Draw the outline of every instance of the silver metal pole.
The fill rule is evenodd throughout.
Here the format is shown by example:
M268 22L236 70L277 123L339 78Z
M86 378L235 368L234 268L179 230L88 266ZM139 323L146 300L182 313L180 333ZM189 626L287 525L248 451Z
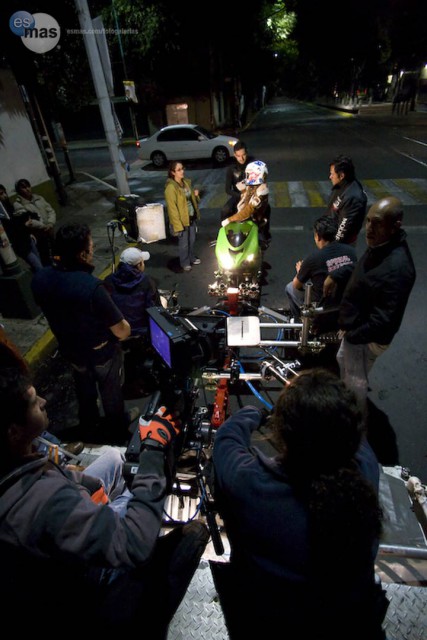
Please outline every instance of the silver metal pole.
M75 0L76 7L85 45L94 85L99 106L114 172L116 180L118 195L128 195L130 190L125 169L120 160L119 149L119 139L113 116L110 97L96 42L96 38L88 6L87 0Z

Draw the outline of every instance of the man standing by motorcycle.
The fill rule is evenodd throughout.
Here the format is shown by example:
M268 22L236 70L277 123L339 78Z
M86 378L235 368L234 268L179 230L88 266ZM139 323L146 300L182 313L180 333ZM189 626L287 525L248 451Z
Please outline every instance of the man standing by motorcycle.
M328 204L328 212L338 221L338 228L336 239L339 242L355 246L357 238L365 218L367 206L367 196L361 184L355 177L355 169L351 158L344 156L339 156L330 163L330 173L329 178L332 184L332 189L330 198Z

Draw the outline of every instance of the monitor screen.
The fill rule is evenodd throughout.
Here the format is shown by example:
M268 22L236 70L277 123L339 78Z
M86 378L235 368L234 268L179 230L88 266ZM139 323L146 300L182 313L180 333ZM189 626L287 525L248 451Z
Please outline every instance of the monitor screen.
M152 317L149 317L149 326L151 339L151 343L153 347L157 352L165 363L170 368L172 367L172 363L171 344L169 336L165 333Z

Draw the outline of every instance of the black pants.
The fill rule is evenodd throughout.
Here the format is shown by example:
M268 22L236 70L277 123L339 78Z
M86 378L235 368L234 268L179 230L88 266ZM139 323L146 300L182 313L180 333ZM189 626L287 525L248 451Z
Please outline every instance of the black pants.
M209 532L206 526L198 521L193 521L177 528L159 539L151 560L141 569L122 573L105 587L105 597L99 607L97 618L108 631L118 630L122 632L140 630L141 636L149 640L165 640L167 636L168 626L185 595L209 539Z
M105 418L104 423L104 435L110 437L115 435L120 437L125 433L127 425L122 387L124 381L123 360L123 353L120 345L116 344L111 358L101 364L90 362L83 364L71 363L79 408L79 416L80 426L87 432L87 436L96 429L100 419L98 404L98 392L101 399Z
M258 640L262 638L271 639L278 637L288 640L299 640L304 637L316 640L385 640L385 633L382 627L387 608L388 602L381 587L373 587L373 592L366 595L366 604L362 593L360 606L345 606L346 602L342 597L338 586L327 586L322 593L322 583L320 579L318 588L310 590L303 584L283 581L271 575L259 573L253 574L239 571L232 563L209 561L215 586L218 594L230 640Z
M23 632L30 637L37 625L47 625L50 631L69 630L76 635L88 634L99 639L112 637L112 632L120 632L119 638L140 638L146 640L166 640L169 624L182 600L196 570L209 538L208 528L198 520L177 527L171 533L159 538L151 558L142 568L131 570L89 568L72 556L68 561L53 555L50 559L40 558L11 545L0 543L0 559L2 568L7 579L0 581L0 592L3 620L14 628L20 636ZM133 632L128 637L125 632Z

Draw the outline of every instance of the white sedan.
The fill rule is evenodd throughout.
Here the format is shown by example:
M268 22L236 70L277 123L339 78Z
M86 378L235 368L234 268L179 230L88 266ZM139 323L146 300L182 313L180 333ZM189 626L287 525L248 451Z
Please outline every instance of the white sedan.
M202 159L211 158L217 164L224 164L233 154L233 148L238 139L233 137L224 135L217 135L198 125L190 124L179 124L164 127L150 137L146 137L137 141L138 157L142 160L149 160L157 167L163 167L168 161L177 160Z

